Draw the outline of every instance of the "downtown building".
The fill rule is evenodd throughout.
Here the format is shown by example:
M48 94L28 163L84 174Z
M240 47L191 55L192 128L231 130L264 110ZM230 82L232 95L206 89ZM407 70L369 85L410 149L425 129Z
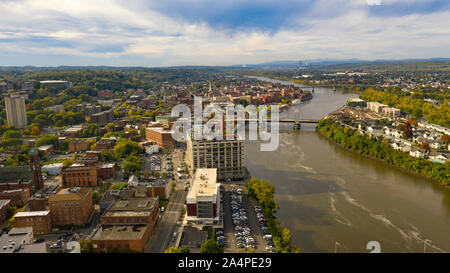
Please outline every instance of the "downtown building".
M48 203L51 212L53 225L60 226L70 225L83 226L89 223L94 211L94 206L92 198L92 190L89 188L74 187L76 188L68 188L60 190L57 194L51 194L49 198Z
M131 250L138 252L144 251L155 231L159 218L159 197L147 197L139 198L131 197L132 193L128 193L120 196L112 197L111 203L102 215L101 220L102 224L100 228L96 230L91 239L94 246L94 252L127 251Z
M207 226L219 228L223 227L223 220L220 213L220 185L217 181L217 169L213 168L198 168L196 171L192 179L191 186L186 199L187 215L186 219L187 223L200 228Z
M245 161L244 140L193 140L188 138L187 142L186 159L189 167L189 171L191 175L199 168L217 168L217 180L237 180L244 179L246 175Z
M26 111L25 104L25 98L21 96L17 96L13 95L11 96L5 97L5 102L7 119L8 125L13 126L20 128L22 128L26 127L27 123Z

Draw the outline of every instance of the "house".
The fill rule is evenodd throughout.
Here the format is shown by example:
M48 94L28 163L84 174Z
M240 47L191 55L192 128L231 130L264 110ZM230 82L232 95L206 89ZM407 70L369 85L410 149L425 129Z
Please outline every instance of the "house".
M401 148L401 147L397 142L393 142L389 144L390 146L396 150L400 150Z
M409 153L411 150L411 146L409 145L402 144L400 148L401 151L404 152Z
M450 156L449 157L449 153L432 153L428 156L428 160L433 161L433 162L444 163L449 160Z
M429 145L431 148L438 149L440 148L440 143L438 142L433 142L429 143Z
M411 156L419 158L424 158L426 154L425 150L421 149L411 149L410 154Z

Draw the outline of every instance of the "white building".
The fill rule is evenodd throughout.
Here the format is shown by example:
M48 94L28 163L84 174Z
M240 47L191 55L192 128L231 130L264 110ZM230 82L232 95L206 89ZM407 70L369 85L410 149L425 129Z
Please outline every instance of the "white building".
M128 182L128 186L133 187L138 186L138 178L134 175L133 175L129 178Z
M223 221L221 220L220 209L220 185L217 181L217 168L198 168L195 173L192 179L191 186L186 199L187 213L186 221L200 228L204 226L211 226L219 228L223 226Z
M158 153L159 151L159 146L157 145L152 145L147 147L146 147L145 151L147 152L145 153L152 155L150 154Z
M53 164L44 165L40 168L43 170L45 170L47 171L49 175L59 175L61 170L63 166L63 163L51 163Z
M387 105L381 103L375 102L368 102L367 104L367 108L372 111L378 113L382 113L383 108L387 107Z

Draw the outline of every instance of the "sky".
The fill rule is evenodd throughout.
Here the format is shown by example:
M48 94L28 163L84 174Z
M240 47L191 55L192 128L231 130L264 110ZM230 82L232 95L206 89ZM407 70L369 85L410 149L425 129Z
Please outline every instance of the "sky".
M255 64L273 61L327 59L361 59L365 60L450 57L450 0L214 0L18 0L0 0L0 66L17 66L30 65L39 66L78 65L139 66L224 65Z

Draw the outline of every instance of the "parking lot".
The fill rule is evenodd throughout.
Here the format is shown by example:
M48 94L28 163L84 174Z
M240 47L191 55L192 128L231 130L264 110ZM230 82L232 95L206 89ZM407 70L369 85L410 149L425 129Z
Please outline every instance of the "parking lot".
M268 232L264 217L260 214L258 215L259 210L257 206L255 211L254 203L252 203L247 195L243 186L229 185L224 185L223 197L224 201L224 219L223 240L225 247L225 252L242 252L248 249L252 249L257 253L269 252L273 250L268 244L272 244L270 233Z

